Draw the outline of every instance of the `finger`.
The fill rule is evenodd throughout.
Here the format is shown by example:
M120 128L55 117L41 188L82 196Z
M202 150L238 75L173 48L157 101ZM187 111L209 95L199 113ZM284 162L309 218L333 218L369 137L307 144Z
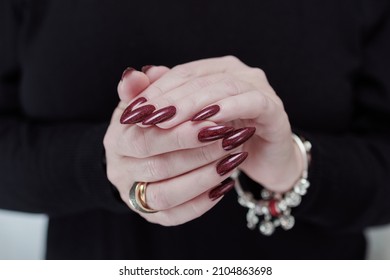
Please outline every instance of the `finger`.
M146 74L149 79L150 83L154 83L155 81L159 79L170 70L168 67L164 66L157 66L151 65L147 65L143 67L142 68L142 72Z
M149 184L146 193L146 199L148 204L152 209L161 210L169 209L186 202L209 190L230 176L235 169L247 158L248 154L245 151L240 153L235 153L197 169L180 176L163 181Z
M171 128L181 123L190 119L198 112L205 107L227 97L241 94L254 89L253 85L245 82L242 82L226 74L216 74L196 79L185 84L167 93L160 97L153 99L150 103L157 108L164 108L154 112L143 120L142 125L156 125L165 129ZM175 115L170 118L164 118L157 114L166 108L171 108L172 105L176 110ZM168 110L166 114L170 114ZM157 119L155 116L161 117Z
M144 93L144 97L149 100L162 95L167 92L184 84L193 79L213 74L222 73L239 69L240 67L244 67L244 64L238 59L232 56L228 56L224 57L221 57L205 59L195 61L179 65L174 67L160 78L153 83L151 85Z
M128 105L128 103L143 91L146 87L150 85L149 77L143 73L132 68L127 68L123 73L120 81L117 88L119 97L123 104Z
M267 123L271 121L274 121L283 109L282 105L277 103L272 99L268 96L256 90L252 90L244 93L240 95L232 96L220 100L215 104L220 107L220 111L216 114L208 118L208 120L229 122L229 121L241 119L243 120L248 119L258 119L260 123Z
M146 182L153 182L160 181L179 176L191 171L199 168L217 160L233 152L237 151L240 147L236 147L233 149L228 151L224 150L220 141L217 141L209 145L198 148L172 152L152 157L146 159L126 158L123 163L126 167L126 174L131 174L135 181Z
M141 214L144 218L150 222L156 223L160 224L164 226L173 226L182 224L197 218L201 216L208 211L218 203L222 198L222 197L216 200L211 200L207 192L198 196L193 199L175 207L171 209L169 209L152 214Z
M118 127L122 131L117 132L122 135L117 141L117 150L119 150L123 156L138 158L145 158L170 152L178 150L183 150L201 147L211 144L208 142L202 142L198 140L198 135L201 130L208 127L216 126L216 123L206 121L197 123L191 122L186 122L170 130L165 130L154 126L146 129L135 126L122 126Z

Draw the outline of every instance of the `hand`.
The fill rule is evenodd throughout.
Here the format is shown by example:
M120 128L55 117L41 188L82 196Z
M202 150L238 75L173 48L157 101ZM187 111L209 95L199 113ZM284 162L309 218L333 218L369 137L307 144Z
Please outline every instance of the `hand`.
M151 125L170 131L178 127L189 125L188 121L205 108L220 108L218 112L206 119L217 124L237 127L256 127L256 135L245 143L242 149L250 153L248 159L241 167L243 171L253 179L275 192L286 192L300 176L303 169L302 159L298 147L292 142L290 123L281 101L269 84L263 71L258 68L251 68L234 57L230 57L215 58L196 61L177 66L169 71L149 86L140 96L145 97L147 101L141 106L150 105L163 110L148 116L142 119L143 123L138 123L139 127ZM229 145L228 141L224 140L224 144Z
M221 163L221 159L227 157L232 152L240 152L240 147L227 152L215 141L209 141L211 136L216 137L222 137L234 128L224 127L219 127L215 130L216 123L208 121L200 122L185 121L169 129L162 129L156 126L145 128L134 125L125 125L120 123L121 117L130 100L138 100L151 85L157 77L161 75L168 70L154 67L147 71L146 75L141 72L133 71L127 73L118 86L118 91L121 101L114 112L108 129L104 139L104 144L106 152L107 170L108 178L118 190L124 202L129 205L129 190L134 182L149 182L146 194L147 202L150 207L160 212L152 214L139 213L147 220L164 225L177 225L196 218L212 208L220 199L225 192L233 187L232 182L228 180L219 185L223 181L229 177L235 167L245 159L245 153L231 157ZM138 105L130 104L129 108L136 108L143 105L136 101ZM153 77L153 73L160 69L160 74Z

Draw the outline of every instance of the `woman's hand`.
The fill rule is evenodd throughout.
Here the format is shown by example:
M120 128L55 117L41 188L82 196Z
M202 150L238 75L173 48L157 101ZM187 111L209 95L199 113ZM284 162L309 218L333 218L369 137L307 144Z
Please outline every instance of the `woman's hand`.
M118 90L121 101L113 114L111 122L104 139L104 144L106 152L107 170L108 178L118 190L122 198L129 206L129 190L134 182L148 182L146 196L147 206L160 211L153 214L139 213L149 221L165 225L177 225L196 218L204 213L214 206L225 192L233 187L232 180L224 181L246 157L246 153L239 153L242 147L237 147L228 151L224 150L220 144L214 140L225 136L234 128L223 126L219 126L214 122L209 121L193 122L184 120L168 129L164 129L154 126L146 128L135 125L126 125L119 123L127 106L127 113L131 115L143 103L136 100L145 93L145 89L154 88L149 84L168 70L154 67L145 73L132 70L127 72L118 86ZM160 69L161 73L154 76L152 75ZM127 105L131 99L133 104Z
M253 179L275 192L283 192L289 189L302 173L303 165L301 156L298 149L292 140L290 124L282 103L268 82L263 71L258 68L251 68L232 56L216 58L195 61L174 67L153 83L139 95L145 98L143 104L135 106L132 111L136 112L135 116L126 111L121 118L124 123L138 123L138 126L131 126L128 130L137 130L143 127L153 125L149 128L139 131L145 134L153 133L158 127L164 130L158 130L161 135L176 133L176 139L185 138L178 147L182 149L187 143L187 136L191 134L192 140L199 127L194 126L203 124L196 122L188 122L192 119L205 119L219 125L251 128L256 128L255 136L245 143L240 149L249 152L248 160L241 167L243 171ZM236 131L230 138L223 141L224 148L240 144L240 131ZM153 109L140 117L136 113L149 107ZM220 146L214 144L206 147L221 152ZM174 163L170 163L162 168L167 173L166 168ZM151 113L156 107L159 111ZM217 158L209 156L209 160ZM191 157L186 159L192 161Z

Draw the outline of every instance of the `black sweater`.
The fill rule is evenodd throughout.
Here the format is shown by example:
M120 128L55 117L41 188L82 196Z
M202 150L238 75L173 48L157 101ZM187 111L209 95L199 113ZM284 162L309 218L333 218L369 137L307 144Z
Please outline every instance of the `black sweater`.
M0 208L48 214L50 218L48 234L47 258L66 259L147 259L151 258L198 259L284 259L365 258L364 228L390 222L390 2L386 0L327 0L266 1L252 0L230 1L199 1L51 0L0 0ZM236 192L231 192L214 208L196 220L180 226L167 228L147 222L131 211L119 200L114 188L108 181L102 161L104 150L102 142L112 112L118 102L116 85L124 68L153 64L170 66L202 58L234 54L248 65L263 68L271 84L283 101L294 130L311 140L313 147L309 178L312 184L301 205L294 210L297 225L290 231L278 230L272 237L264 237L256 230L246 229L245 209L238 205ZM243 178L245 185L255 185L247 178Z

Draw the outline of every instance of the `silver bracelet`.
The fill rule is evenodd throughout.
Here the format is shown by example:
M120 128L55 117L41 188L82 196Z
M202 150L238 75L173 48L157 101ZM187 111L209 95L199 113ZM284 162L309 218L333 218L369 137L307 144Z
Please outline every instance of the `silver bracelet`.
M277 227L279 226L285 230L293 228L295 221L294 217L291 214L291 208L297 207L301 202L302 196L305 195L310 185L309 181L307 180L308 174L308 169L310 158L311 142L303 140L293 133L292 138L297 145L302 155L304 167L304 169L300 177L293 186L291 190L283 194L274 193L264 188L260 193L262 199L256 200L251 192L244 191L239 181L239 172L235 172L232 176L235 181L235 188L238 195L238 201L241 206L248 208L248 211L246 216L248 228L253 230L258 226L260 232L264 235L268 236L272 235ZM261 216L263 218L260 222Z

